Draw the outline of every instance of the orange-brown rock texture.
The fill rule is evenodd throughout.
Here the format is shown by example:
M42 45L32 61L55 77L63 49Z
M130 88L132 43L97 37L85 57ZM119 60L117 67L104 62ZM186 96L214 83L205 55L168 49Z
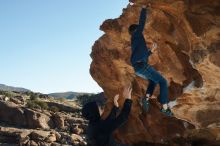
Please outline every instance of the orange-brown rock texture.
M135 5L129 5L124 9L122 14L119 18L106 20L99 28L106 33L94 43L91 55L93 59L90 70L92 76L103 89L108 99L104 117L108 114L112 106L112 100L115 94L120 93L122 96L123 88L131 83L133 87L133 105L130 117L126 125L116 131L116 136L119 141L130 144L141 143L141 142L174 145L181 145L189 143L200 145L210 145L219 144L220 138L220 0L139 0L130 0ZM129 61L131 52L130 43L130 36L128 32L128 28L130 24L137 23L141 9L140 5L150 3L153 5L149 11L144 33L145 38L150 48L153 41L159 45L157 51L149 59L149 63L157 69L169 82L169 97L175 105L172 109L176 118L170 118L163 115L159 112L159 108L156 101L151 101L151 106L150 111L146 114L142 114L139 102L139 97L144 96L144 91L146 90L148 82L136 76ZM124 99L120 98L120 105L123 104ZM158 95L158 86L154 95Z

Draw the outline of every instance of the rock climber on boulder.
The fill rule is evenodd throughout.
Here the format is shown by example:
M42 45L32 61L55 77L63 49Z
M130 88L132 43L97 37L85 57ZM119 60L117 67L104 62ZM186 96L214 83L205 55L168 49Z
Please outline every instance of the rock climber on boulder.
M120 127L127 121L129 113L130 113L132 102L131 98L131 94L132 90L130 86L124 90L124 94L123 94L126 100L125 101L122 109L119 115L118 116L116 115L118 110L119 110L119 105L118 103L119 95L114 96L114 105L110 113L106 119L101 119L101 116L102 112L96 103L97 102L90 102L84 105L82 110L82 114L88 121L89 119L89 124L87 133L89 140L93 145L98 146L127 146L123 144L119 144L114 140L113 135L113 131Z
M153 48L150 50L147 45L143 34L144 29L146 20L147 8L151 7L151 4L146 5L148 6L144 5L143 4L139 20L139 24L133 24L129 26L129 33L131 36L131 46L132 52L130 60L133 67L137 76L149 81L149 84L146 93L146 97L142 98L142 103L144 111L148 111L149 107L149 100L152 96L155 88L158 83L160 87L159 103L162 105L161 112L169 116L172 116L173 114L168 106L169 101L168 98L168 85L166 79L150 65L148 63L148 59L151 54L157 49L156 45L153 45Z

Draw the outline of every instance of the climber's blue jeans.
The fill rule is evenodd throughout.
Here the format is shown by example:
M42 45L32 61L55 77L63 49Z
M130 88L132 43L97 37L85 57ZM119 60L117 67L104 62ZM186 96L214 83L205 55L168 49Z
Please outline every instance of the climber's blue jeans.
M157 84L159 84L160 88L159 102L162 104L165 104L169 102L168 97L168 85L166 79L158 72L151 66L149 65L145 62L141 62L134 65L134 68L136 75L146 80L149 80L149 84L147 89L146 94L150 94L150 96L152 95Z

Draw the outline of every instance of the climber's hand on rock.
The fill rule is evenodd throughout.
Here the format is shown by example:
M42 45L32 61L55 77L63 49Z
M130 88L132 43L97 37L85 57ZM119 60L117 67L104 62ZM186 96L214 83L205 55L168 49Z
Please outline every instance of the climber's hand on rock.
M155 53L157 49L156 48L152 48L151 51L153 53Z
M142 5L142 8L147 8L147 6L146 5Z
M131 99L131 95L132 91L131 84L130 86L125 88L123 94L126 99Z
M149 8L151 8L151 3L148 3L146 7Z
M119 107L118 101L119 97L119 94L117 94L116 96L115 94L114 101L114 105L117 107Z
M135 4L131 2L128 4L131 5L131 6Z
M152 54L153 53L157 50L157 44L155 43L154 42L151 50Z
M132 6L136 6L144 8L145 8L149 7L145 4L141 3L136 3L130 2L129 5Z

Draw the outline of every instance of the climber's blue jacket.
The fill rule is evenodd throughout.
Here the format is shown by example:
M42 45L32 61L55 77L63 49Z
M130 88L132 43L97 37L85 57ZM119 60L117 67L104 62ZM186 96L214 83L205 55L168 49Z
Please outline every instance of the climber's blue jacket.
M139 20L139 23L137 28L135 32L134 31L131 37L131 46L132 52L130 61L133 67L137 62L147 62L148 58L152 53L151 52L148 48L145 41L143 34L142 35L144 28L146 19L146 15L147 11L146 8L142 8Z

